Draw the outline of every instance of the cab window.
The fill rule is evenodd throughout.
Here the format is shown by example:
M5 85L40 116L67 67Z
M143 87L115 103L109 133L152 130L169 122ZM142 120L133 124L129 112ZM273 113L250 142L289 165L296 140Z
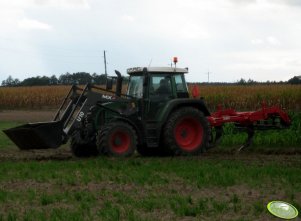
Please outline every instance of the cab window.
M150 95L165 96L171 96L172 92L171 85L171 80L169 76L152 76L151 79L150 91Z
M174 79L176 87L176 90L177 98L188 98L189 96L188 90L187 87L184 76L183 74L176 74L175 76L174 74Z
M144 77L142 76L131 76L129 80L127 95L131 96L132 97L138 98L142 98L143 94L143 81Z
M174 78L175 78L176 88L177 92L187 92L187 89L186 84L183 78L183 75L182 75L178 74L180 75L175 75Z

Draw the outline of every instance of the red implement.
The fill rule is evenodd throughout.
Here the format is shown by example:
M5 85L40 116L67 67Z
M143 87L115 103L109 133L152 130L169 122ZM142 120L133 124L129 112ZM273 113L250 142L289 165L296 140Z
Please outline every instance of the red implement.
M207 118L212 128L215 128L216 134L214 140L212 137L212 143L216 143L221 138L222 134L222 126L226 123L234 123L237 128L243 129L248 133L248 137L246 142L239 150L243 149L245 147L249 146L252 142L254 134L254 130L280 129L286 128L290 126L291 120L286 112L285 112L280 108L276 106L268 107L267 108L264 102L261 109L256 111L242 112L238 112L233 109L222 109L220 105L217 111L213 113L209 116Z

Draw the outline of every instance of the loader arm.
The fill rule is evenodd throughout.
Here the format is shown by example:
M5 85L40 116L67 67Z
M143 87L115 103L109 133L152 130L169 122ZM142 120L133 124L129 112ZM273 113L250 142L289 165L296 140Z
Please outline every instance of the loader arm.
M115 96L106 95L101 92L108 92L105 89L88 84L83 88L73 85L64 99L55 115L53 120L48 122L42 122L30 123L4 130L3 131L21 150L36 149L40 149L57 148L68 141L70 136L76 128L80 126L82 120L89 110L91 106L95 105L98 102L106 102L111 99L115 99Z

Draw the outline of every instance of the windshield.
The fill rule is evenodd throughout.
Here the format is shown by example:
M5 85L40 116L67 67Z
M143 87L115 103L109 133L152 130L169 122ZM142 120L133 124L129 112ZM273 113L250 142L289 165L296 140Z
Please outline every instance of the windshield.
M144 77L142 76L131 76L129 80L127 95L137 98L142 98L143 94L143 81Z

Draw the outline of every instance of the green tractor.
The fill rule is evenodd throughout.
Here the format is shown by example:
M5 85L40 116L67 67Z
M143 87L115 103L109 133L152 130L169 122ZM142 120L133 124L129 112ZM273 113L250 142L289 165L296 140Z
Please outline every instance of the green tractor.
M132 68L127 71L130 77L126 94L120 96L116 97L111 97L111 101L98 102L93 106L87 114L81 126L74 131L71 137L71 147L75 155L79 156L93 154L104 154L114 156L130 156L137 150L140 154L145 156L152 155L196 155L200 153L208 147L210 130L206 116L210 115L208 110L202 100L194 99L190 99L184 75L189 70L180 68L159 68L152 67L148 68ZM121 78L117 78L117 85L122 85ZM116 91L120 91L119 87Z
M75 156L81 157L102 154L120 157L129 157L137 150L142 156L159 155L197 155L204 151L209 146L210 134L210 128L207 117L211 115L202 99L190 99L184 75L188 72L188 69L172 67L155 67L141 68L128 68L129 80L126 94L122 94L123 76L116 70L117 77L108 79L106 90L88 84L84 89L73 86L57 113L53 121L49 122L28 124L13 128L4 131L16 144L21 149L35 149L56 148L65 143L71 138L71 149ZM113 82L116 82L116 92L112 96L100 91L111 91Z

